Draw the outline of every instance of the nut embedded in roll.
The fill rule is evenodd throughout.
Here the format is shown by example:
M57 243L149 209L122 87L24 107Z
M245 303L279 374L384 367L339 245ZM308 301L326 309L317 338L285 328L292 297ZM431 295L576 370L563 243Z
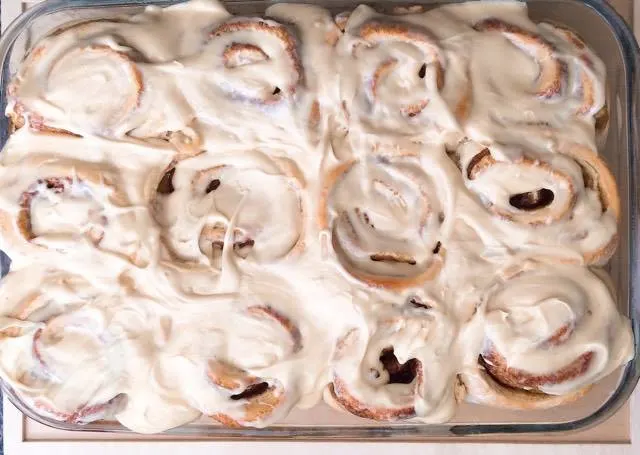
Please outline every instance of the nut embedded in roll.
M462 377L468 391L470 401L514 409L543 409L571 402L583 396L594 383L628 361L632 354L632 334L624 318L618 314L615 303L607 286L588 269L575 266L551 266L543 264L527 264L523 269L505 278L496 289L489 294L486 305L485 338L477 369L467 371Z
M422 283L433 278L441 267L445 252L440 235L445 216L447 201L438 173L428 169L429 163L421 163L419 156L374 156L358 161L350 161L335 168L326 175L320 206L319 223L321 228L331 231L332 243L337 259L347 272L357 279L371 285L392 288L402 288Z
M615 181L605 163L592 150L577 144L560 144L559 153L534 152L513 148L484 148L468 142L460 147L461 164L467 187L476 194L479 200L493 215L495 223L506 231L505 242L515 248L522 248L528 245L541 245L565 247L578 253L587 264L598 264L606 262L616 250L618 236L617 225L620 215L620 203Z

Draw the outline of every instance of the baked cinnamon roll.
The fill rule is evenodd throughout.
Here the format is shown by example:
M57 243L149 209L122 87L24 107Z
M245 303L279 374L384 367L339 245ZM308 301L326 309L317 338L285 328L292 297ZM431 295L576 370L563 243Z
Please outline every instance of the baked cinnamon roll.
M585 394L589 386L629 360L632 343L632 335L629 326L618 312L609 289L599 278L587 269L574 266L551 266L543 264L527 264L524 268L507 276L488 296L486 306L485 340L480 356L478 368L463 376L470 401L517 409L542 409L570 402Z
M15 129L27 124L34 131L82 136L93 135L121 138L131 137L169 140L181 155L192 155L200 152L199 135L190 127L194 114L172 79L154 65L144 61L142 56L126 42L120 43L115 37L120 32L126 35L126 24L104 22L77 24L46 39L33 49L25 62L22 70L11 83L8 94L10 101L7 113Z
M272 157L258 150L243 152L223 152L195 157L178 163L166 171L158 185L154 210L156 218L163 228L162 238L174 257L182 261L207 264L218 268L225 243L231 241L235 257L261 262L270 262L287 257L302 248L303 218L303 197L304 181L293 161L283 158Z
M228 395L228 402L222 411L211 415L211 417L226 426L264 426L265 422L272 420L289 408L291 404L287 397L287 392L281 382L275 378L256 377L245 370L233 366L220 361L211 361L209 365L208 375L211 381ZM289 350L288 355L294 355L301 350L301 333L291 320L273 308L266 306L255 306L247 308L247 313L258 322L276 325L289 336Z
M471 114L465 126L465 131L472 139L484 142L489 136L498 141L508 141L518 135L538 137L547 132L567 140L572 137L592 138L595 123L599 132L606 126L605 88L604 65L573 32L546 24L535 25L523 16L521 26L497 17L489 17L473 23L473 28L481 34L471 40L477 52L473 52L470 65L471 82L474 88ZM502 64L506 59L512 61L511 65ZM503 57L499 62L496 58L497 54Z
M335 255L344 269L355 278L370 285L392 288L401 288L419 284L431 279L438 273L445 256L446 245L443 241L442 231L452 203L451 194L447 192L447 176L425 155L409 154L392 156L375 155L359 160L348 161L331 170L326 177L320 205L319 221L321 229L329 230Z
M454 412L456 399L461 397L455 381L455 359L450 357L456 330L453 324L438 306L431 306L414 297L403 307L389 306L375 309L379 312L376 319L369 322L368 327L351 328L338 342L334 356L332 382L325 394L325 400L333 406L360 417L382 421L392 421L413 419L425 422L446 421Z
M0 226L2 233L4 250L15 259L25 256L46 254L46 250L75 255L83 245L120 256L140 267L146 266L150 261L155 243L154 227L147 212L131 205L117 171L108 167L68 160L53 160L46 157L27 158L21 161L0 167L3 182L0 186Z
M413 21L405 20L405 16L386 16L377 13L367 6L360 6L349 15L348 20L339 17L340 24L344 24L345 32L338 45L341 69L341 97L348 127L361 127L366 131L380 134L405 135L418 139L436 138L459 128L456 116L464 117L468 100L467 87L457 91L458 99L445 99L442 93L446 84L457 84L466 87L465 81L455 81L446 76L447 66L450 62L446 51L436 37L415 16Z
M207 363L207 377L219 396L203 404L202 412L228 427L251 426L262 427L285 416L294 404L299 391L293 389L292 379L296 373L294 363L303 348L303 336L296 320L279 308L285 302L273 301L278 307L266 303L275 297L288 298L293 297L272 285L258 285L251 287L247 293L242 293L237 303L241 308L230 312L228 336L223 349L217 351L215 358ZM256 339L256 332L261 336Z
M0 349L2 360L3 379L38 412L55 419L73 423L89 422L110 415L122 407L124 398L118 391L120 385L117 355L109 346L113 339L106 331L107 321L103 310L87 303L99 299L100 291L79 276L45 267L30 267L9 273L3 280L0 293L2 304L0 311L2 345ZM38 283L38 290L24 289L25 280Z
M620 216L620 203L615 181L606 165L594 152L583 146L575 144L563 144L557 153L538 153L533 151L498 146L484 147L471 143L461 145L461 164L466 186L474 194L492 216L494 225L504 232L503 239L510 247L525 250L531 247L556 246L577 253L586 264L600 264L606 262L615 251L618 238L617 224Z

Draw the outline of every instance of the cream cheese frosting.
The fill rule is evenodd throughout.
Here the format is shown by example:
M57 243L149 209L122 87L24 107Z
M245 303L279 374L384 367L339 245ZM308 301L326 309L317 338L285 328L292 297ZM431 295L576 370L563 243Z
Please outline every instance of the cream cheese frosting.
M0 156L0 248L13 260L0 285L0 377L30 406L43 415L76 424L111 417L134 431L154 434L207 416L225 425L262 427L282 421L292 408L312 408L321 400L360 417L386 421L447 422L462 399L500 406L509 398L491 396L486 378L535 396L566 397L580 393L634 356L630 322L619 314L613 293L592 267L607 263L617 246L620 206L615 180L596 152L597 121L605 115L605 71L601 60L572 32L554 25L532 23L522 2L475 2L435 8L379 11L363 5L335 19L329 11L313 5L278 4L268 7L263 18L233 16L214 0L194 0L166 8L149 7L139 15L69 25L36 44L11 83L7 112L15 128Z

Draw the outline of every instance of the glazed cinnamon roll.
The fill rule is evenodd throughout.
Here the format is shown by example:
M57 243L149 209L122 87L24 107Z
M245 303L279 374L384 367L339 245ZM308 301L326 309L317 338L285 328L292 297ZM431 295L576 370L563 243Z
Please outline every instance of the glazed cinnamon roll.
M604 65L582 41L572 32L546 24L534 25L523 15L521 26L497 17L489 17L473 23L473 28L481 34L472 40L475 50L472 54L470 70L474 94L470 116L464 130L471 138L484 142L489 137L499 141L509 141L510 137L521 135L541 136L550 131L555 135L563 138L580 137L591 139L593 125L597 124L598 131L602 130L606 122ZM497 55L512 61L512 65L505 65L496 59Z
M296 312L279 308L290 302L273 300L275 306L268 303L273 299L293 297L289 293L273 285L276 281L268 285L253 285L247 293L241 291L238 303L241 308L229 312L227 340L223 346L207 364L207 376L210 382L209 386L215 389L217 396L203 403L202 412L224 425L233 427L246 426L262 427L285 416L294 404L298 391L294 390L292 380L296 373L294 365L304 346L303 335L296 321L292 317Z
M332 382L325 394L325 400L333 406L363 418L382 421L392 421L413 419L425 422L446 421L455 410L456 396L460 390L456 391L454 359L450 357L452 345L455 335L455 327L441 309L414 297L403 307L389 306L375 309L379 312L376 319L369 322L368 327L351 328L338 342L334 356Z
M576 253L588 264L600 264L606 262L615 250L618 238L617 224L620 216L620 203L615 181L606 165L594 152L583 146L575 144L563 144L557 153L542 153L514 148L493 146L488 148L467 142L460 147L463 176L468 189L474 194L492 216L494 224L506 234L502 237L511 247L521 249L547 246L565 248Z
M245 370L233 366L220 361L211 361L209 365L208 376L213 383L228 395L229 401L222 411L211 415L211 417L226 426L264 426L266 422L271 420L284 413L291 404L287 398L287 392L281 382L275 378L256 377ZM300 332L291 320L270 306L255 306L247 308L247 313L258 322L274 325L287 334L289 347L288 355L294 355L300 351L302 341Z
M359 6L346 21L342 18L338 21L344 24L345 32L338 46L341 68L341 95L347 124L352 128L357 125L363 127L366 131L380 134L407 135L417 138L436 137L458 128L456 116L464 117L468 100L467 88L456 90L459 100L444 99L442 92L446 83L452 84L461 81L446 80L447 64L451 62L437 38L417 20L412 21L404 20L404 16L385 16L377 13L367 6Z
M10 101L7 113L14 127L18 128L26 124L34 131L82 136L93 135L122 138L127 136L168 140L182 155L192 155L200 152L199 135L190 127L193 117L193 112L171 78L154 66L143 61L141 55L126 43L119 43L113 36L126 31L125 24L105 22L79 24L49 37L32 50L21 71L11 83L8 94Z
M166 171L158 185L154 211L156 218L163 228L162 238L174 257L183 261L208 264L218 268L225 242L231 242L234 254L238 257L260 262L270 262L287 257L302 248L303 217L303 197L304 181L293 161L283 158L271 157L259 150L243 152L223 152L195 157L178 163Z
M488 296L486 306L485 340L480 356L478 368L462 376L471 401L515 409L542 409L570 402L584 395L590 386L628 360L632 338L629 326L618 312L609 289L599 278L587 269L570 265L553 267L543 264L528 264L524 268L507 276Z
M1 312L2 361L0 365L4 378L16 393L28 401L37 412L55 419L73 423L81 423L99 419L116 411L122 406L124 397L117 391L119 387L117 353L109 348L110 337L105 330L107 323L103 310L87 304L99 297L99 291L88 282L79 276L44 267L31 267L7 274L0 290L2 305ZM37 291L24 289L25 280L36 282L39 286Z
M331 170L326 177L320 205L319 223L321 228L330 231L332 245L339 262L350 275L367 284L392 288L402 288L422 283L436 276L444 259L446 246L443 242L443 227L450 212L452 200L451 194L447 192L447 176L426 155L410 154L393 156L375 155L359 160L348 161Z
M29 158L0 168L3 183L0 187L0 226L2 233L4 250L16 260L25 256L46 254L46 250L74 254L84 245L120 256L137 266L144 267L149 263L155 243L152 222L146 210L131 206L117 171L108 167L68 160L55 160L45 156Z

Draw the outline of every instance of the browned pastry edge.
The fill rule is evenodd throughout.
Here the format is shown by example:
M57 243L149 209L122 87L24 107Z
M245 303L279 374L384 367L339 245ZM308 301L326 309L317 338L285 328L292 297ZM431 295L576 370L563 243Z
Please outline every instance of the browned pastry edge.
M271 24L262 19L252 20L235 20L223 23L215 28L210 34L211 39L229 33L233 33L247 30L270 34L277 38L282 44L284 51L290 58L295 72L295 76L292 83L289 87L279 88L290 95L294 94L299 86L304 82L304 73L302 63L298 54L297 43L295 38L283 24ZM227 62L232 54L239 52L247 52L243 46L251 46L252 49L251 54L256 56L256 49L260 50L261 55L266 55L263 50L256 46L239 43L233 43L230 47L226 49L223 58ZM253 101L269 104L282 101L281 90L266 99Z
M210 380L217 386L231 393L229 399L235 401L243 401L244 417L240 419L235 419L224 413L213 413L210 417L228 427L236 427L249 426L271 415L284 403L286 394L283 387L279 382L258 378L239 368L224 361L213 360L209 362L207 374ZM280 326L289 334L292 343L290 354L294 355L302 349L302 335L299 329L292 320L281 312L269 305L254 305L246 308L245 312L252 317L262 319L266 318Z
M19 213L15 216L4 210L0 210L0 232L7 242L20 248L26 248L30 253L47 248L32 242L35 237L31 229L30 209L31 203L37 192L33 186L46 183L53 191L63 191L66 185L72 185L76 182L99 186L108 186L111 190L108 201L117 206L122 207L129 204L128 197L119 187L117 182L109 175L89 164L79 168L76 164L69 164L64 161L53 163L47 177L39 177L26 188L25 188L17 202L20 207ZM86 232L87 238L99 248L108 224L100 227L94 226ZM146 260L137 253L133 253L129 255L120 255L138 267L146 266ZM47 165L47 157L36 157L27 160L24 166L37 166Z
M478 31L485 31L489 32L493 31L501 33L517 47L535 59L540 68L538 79L537 95L543 98L550 98L559 94L561 90L566 71L562 64L556 57L554 46L540 35L529 31L517 26L503 21L497 18L487 18L475 24L474 29ZM532 47L535 51L531 51Z
M594 352L587 352L577 357L574 361L552 373L546 374L533 374L525 371L510 367L507 360L496 349L492 347L483 352L480 357L480 362L491 377L502 385L517 389L542 393L540 388L547 384L556 384L579 377L587 371L593 358Z
M585 181L585 186L589 187L598 192L603 209L603 211L611 211L615 218L617 223L620 224L621 210L621 203L617 186L615 179L605 162L593 151L589 148L578 144L566 144L559 148L559 152L571 157L578 162L583 171L583 177ZM602 247L596 250L583 253L585 263L591 265L599 265L608 261L616 250L619 242L619 235L616 233L608 243Z
M392 289L401 289L421 284L434 278L439 272L443 264L446 253L445 247L439 242L436 245L437 251L434 256L433 260L423 272L415 276L405 278L393 277L384 277L363 272L352 266L342 258L341 249L331 228L328 218L329 210L329 198L332 190L340 178L356 164L358 160L349 160L335 167L326 174L323 180L323 184L319 199L317 220L319 229L327 231L331 229L332 245L338 258L345 271L358 280L371 286ZM397 156L416 156L411 153L395 155Z
M577 111L577 115L586 115L592 112L595 105L595 86L597 82L590 78L587 72L581 71L580 77L581 85L581 93L584 101ZM590 57L584 52L588 49L585 42L579 37L577 33L561 25L553 24L554 31L560 35L575 48L582 53L579 57L583 64L592 70L594 65ZM594 113L594 117L601 122L604 116L605 105L601 109Z
M561 395L551 395L538 392L512 388L501 384L492 377L480 364L472 371L467 371L459 376L467 392L467 401L504 409L519 410L543 410L571 403L583 397L592 387L587 386L569 394Z
M444 85L444 69L441 55L438 47L434 40L427 35L426 31L413 29L409 24L394 22L383 22L376 20L371 20L361 25L357 31L358 36L367 41L373 41L389 39L396 39L414 42L423 46L431 55L433 63L436 67L436 84L439 91ZM420 111L412 113L415 115ZM420 110L424 109L424 105ZM386 61L383 65L388 63Z
M261 379L257 378L234 366L220 361L210 361L207 374L212 383L230 393L229 399L233 401L241 401L243 405L244 415L241 419L235 419L224 413L215 413L208 416L228 427L236 427L250 426L271 415L285 402L285 392L278 383L270 384Z
M74 52L95 52L102 53L110 58L117 59L129 67L130 72L133 76L132 80L135 95L123 106L123 111L130 112L138 107L144 89L144 85L141 73L130 56L123 52L117 51L108 46L94 44L84 47L76 48L63 56L63 58ZM24 115L27 114L29 118L29 127L36 131L47 133L56 134L69 135L79 137L77 134L69 131L48 126L42 116L35 112L29 112L15 95L20 81L14 80L9 86L8 93L9 97L15 99L14 110L7 113L13 129L16 130L24 126ZM25 63L28 66L34 65L42 58L46 51L46 46L39 46L34 49Z
M572 194L571 198L564 210L551 220L555 221L562 218L574 207L577 196L571 180L564 174L555 170L547 163L538 159L531 159L524 156L511 163L515 165L533 168L541 168L553 175L556 179L565 181ZM466 175L469 180L473 180L494 165L499 162L493 158L489 149L485 148L473 157L467 166ZM501 218L507 220L512 221L512 215L508 212L500 209L492 204L488 206L489 210ZM543 221L528 223L533 226L540 224L544 224L549 221Z
M85 423L100 420L120 410L126 402L126 395L120 394L105 403L79 407L76 411L70 413L57 410L44 401L36 399L33 406L39 411L52 416L57 420L72 424Z
M348 412L359 417L380 421L391 421L408 419L416 416L415 406L410 406L394 408L382 408L369 406L356 398L350 393L346 384L342 379L336 377L329 386L329 392L333 400L342 408Z

